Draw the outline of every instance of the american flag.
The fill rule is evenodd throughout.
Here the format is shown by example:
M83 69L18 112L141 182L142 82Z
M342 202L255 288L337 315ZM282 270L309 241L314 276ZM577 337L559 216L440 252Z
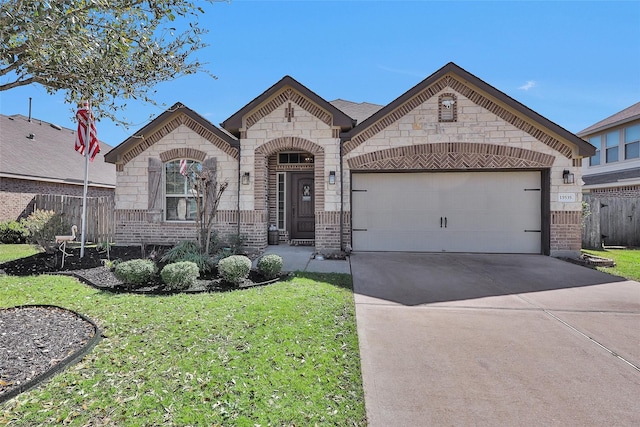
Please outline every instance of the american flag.
M186 176L187 174L187 161L186 159L182 159L180 162L180 170L179 170L181 175Z
M78 120L78 129L76 135L75 150L84 156L87 145L86 137L87 133L87 126L90 126L90 134L88 152L89 160L93 161L96 155L100 152L99 141L97 137L97 132L91 111L90 111L88 102L85 102L83 107L78 110L76 117Z

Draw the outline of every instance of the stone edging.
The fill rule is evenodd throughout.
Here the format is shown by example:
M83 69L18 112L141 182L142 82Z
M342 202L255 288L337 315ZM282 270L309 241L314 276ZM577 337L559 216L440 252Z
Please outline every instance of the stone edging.
M66 308L53 305L40 304L23 305L11 307L5 309L38 308L53 308L62 310L73 314L93 326L94 334L83 346L47 370L39 374L27 381L1 395L0 396L0 404L5 402L47 380L56 374L61 372L69 366L77 363L93 349L102 338L102 332L95 322L82 314Z

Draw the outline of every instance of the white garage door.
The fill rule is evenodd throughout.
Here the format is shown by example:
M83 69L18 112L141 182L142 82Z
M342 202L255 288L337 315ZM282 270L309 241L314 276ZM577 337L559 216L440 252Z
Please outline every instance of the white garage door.
M440 173L353 173L352 178L352 233L354 250L367 251L473 252L484 253L541 253L541 172L462 172Z

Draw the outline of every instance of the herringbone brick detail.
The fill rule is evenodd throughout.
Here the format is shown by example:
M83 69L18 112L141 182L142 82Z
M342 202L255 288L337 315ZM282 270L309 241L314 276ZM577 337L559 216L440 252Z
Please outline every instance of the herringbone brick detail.
M441 143L439 144L427 144L397 147L365 154L347 160L350 170L443 170L486 169L539 168L552 167L554 156L521 148L489 144L463 143Z
M230 156L237 159L239 155L237 149L231 146L226 142L185 114L181 114L173 119L149 136L142 136L140 143L124 154L118 164L120 168L139 155L164 137L169 134L183 124Z
M444 77L422 91L394 110L355 136L344 145L345 154L350 152L364 142L388 127L405 115L445 88L449 87L478 105L482 107L519 129L527 133L570 159L573 157L571 148L535 125L521 118L455 78L449 75Z
M289 101L293 102L314 116L327 125L331 126L332 122L332 115L318 106L296 91L289 87L284 89L279 93L270 101L265 104L257 110L245 118L245 131L251 127L260 120L270 114L284 103Z

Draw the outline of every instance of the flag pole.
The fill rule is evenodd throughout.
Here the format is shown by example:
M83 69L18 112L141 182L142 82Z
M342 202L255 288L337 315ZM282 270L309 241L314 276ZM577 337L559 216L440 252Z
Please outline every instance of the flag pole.
M87 103L87 115L85 147L85 172L84 177L83 198L82 207L81 230L81 239L80 258L84 258L85 246L86 224L86 210L88 187L88 176L89 158L91 135L91 105L90 100Z

